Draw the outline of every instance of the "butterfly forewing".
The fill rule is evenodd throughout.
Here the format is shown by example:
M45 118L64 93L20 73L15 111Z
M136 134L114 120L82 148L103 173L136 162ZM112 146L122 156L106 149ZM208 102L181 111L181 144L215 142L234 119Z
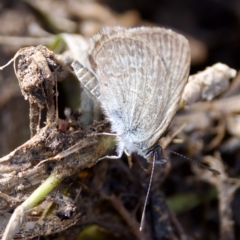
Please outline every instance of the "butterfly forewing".
M184 37L169 30L158 28L144 28L127 29L119 27L107 28L101 33L93 38L93 43L90 52L90 61L99 81L103 107L112 124L113 131L116 131L119 135L128 136L129 140L140 145L144 148L149 148L160 138L170 123L178 108L178 103L187 80L190 66L190 51L188 42Z

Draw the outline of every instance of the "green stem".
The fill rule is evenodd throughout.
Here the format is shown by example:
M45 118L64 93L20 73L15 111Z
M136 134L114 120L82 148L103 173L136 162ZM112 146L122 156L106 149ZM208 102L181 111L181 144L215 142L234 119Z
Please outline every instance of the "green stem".
M25 202L22 203L22 207L23 206L25 211L27 211L35 206L40 201L52 190L62 181L62 177L61 179L54 171L42 184L42 185L37 188L28 198Z

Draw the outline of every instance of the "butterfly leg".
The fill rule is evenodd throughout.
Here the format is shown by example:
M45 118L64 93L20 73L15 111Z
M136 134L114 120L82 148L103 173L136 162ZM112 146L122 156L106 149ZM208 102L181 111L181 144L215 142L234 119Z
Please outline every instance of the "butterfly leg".
M126 154L128 161L129 168L131 168L133 164L132 162L132 158L131 154L128 153L126 149L124 149L124 153Z
M101 161L102 160L107 158L110 159L117 159L121 158L122 155L124 151L124 146L123 145L119 145L118 148L117 152L118 154L117 155L113 155L109 156L108 155L98 159L97 162Z
M100 136L102 135L109 136L119 136L117 134L113 133L101 132L103 133L95 133L87 134L86 137Z

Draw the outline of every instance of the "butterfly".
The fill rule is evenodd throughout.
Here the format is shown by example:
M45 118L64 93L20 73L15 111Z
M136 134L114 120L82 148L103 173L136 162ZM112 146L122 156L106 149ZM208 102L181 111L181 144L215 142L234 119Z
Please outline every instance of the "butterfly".
M185 37L171 30L155 27L143 27L127 29L119 26L117 27L106 27L98 34L91 39L91 45L88 52L88 70L76 61L72 64L83 86L100 102L105 114L111 123L111 130L116 133L117 139L117 156L105 156L109 158L120 158L125 151L128 155L135 152L145 158L152 156L156 162L162 163L166 160L161 156L162 149L158 143L158 141L170 124L179 106L179 102L184 88L187 82L190 68L190 49L188 41ZM89 73L89 77L85 76Z

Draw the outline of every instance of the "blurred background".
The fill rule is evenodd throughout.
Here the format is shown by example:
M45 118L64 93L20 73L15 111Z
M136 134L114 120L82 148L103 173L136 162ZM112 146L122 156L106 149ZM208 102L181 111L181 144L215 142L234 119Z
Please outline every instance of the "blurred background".
M0 66L6 64L20 48L30 46L45 45L58 54L62 54L68 47L58 34L62 33L75 34L80 34L88 41L91 36L99 31L102 27L120 25L125 27L148 26L158 26L170 28L186 36L190 42L192 54L191 74L201 71L217 62L221 62L238 71L240 64L240 0L234 0L137 0L105 0L93 1L60 0L56 1L46 0L25 1L13 0L0 0ZM190 166L189 162L176 156L171 156L172 169L168 175L158 188L152 187L156 194L163 194L166 198L174 217L171 221L179 221L180 229L185 233L180 236L188 236L188 238L174 238L166 234L154 235L151 239L240 239L240 192L236 190L239 183L228 183L234 185L234 195L228 196L231 201L228 206L231 212L231 229L229 234L223 237L221 221L223 216L218 212L219 196L224 195L223 186L206 181L201 181L197 173ZM229 129L222 109L203 127L181 135L185 142L176 146L172 145L168 148L189 157L200 159L207 155L220 159L224 166L224 177L238 179L240 171L240 132L239 112L229 113L237 121L231 122ZM5 155L29 139L29 103L22 98L13 67L9 66L0 72L0 156ZM67 107L73 110L79 109L80 103L80 89L79 82L71 76L67 76L65 80L59 81L59 88L60 96L59 101L60 117L64 118L63 110ZM117 177L121 178L125 175L112 164L109 173L115 185L108 188L108 194L111 195L116 189L119 184ZM228 92L219 97L219 99L240 95L240 80L238 75L232 83ZM197 105L196 111L205 116L212 109ZM62 235L57 234L44 239L67 239L69 232ZM99 238L94 235L80 239L112 239L112 234ZM73 239L78 239L80 232L75 227ZM147 185L149 175L145 175L140 178ZM128 186L122 186L125 192L129 194ZM140 166L132 172L144 171ZM130 210L135 203L131 202L127 205ZM192 120L197 122L202 120L193 116ZM113 237L120 240L121 234ZM209 147L213 140L218 142ZM232 103L240 106L239 101ZM157 167L156 171L161 171L161 167Z

